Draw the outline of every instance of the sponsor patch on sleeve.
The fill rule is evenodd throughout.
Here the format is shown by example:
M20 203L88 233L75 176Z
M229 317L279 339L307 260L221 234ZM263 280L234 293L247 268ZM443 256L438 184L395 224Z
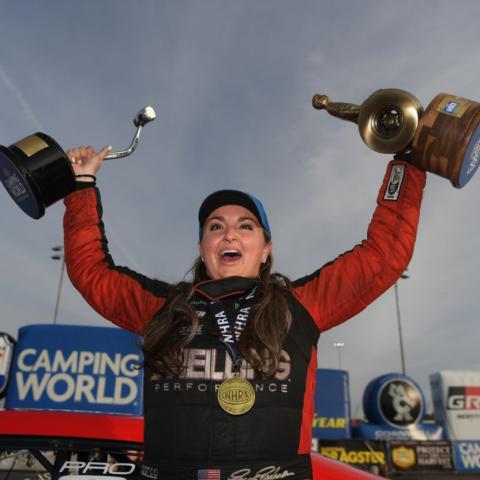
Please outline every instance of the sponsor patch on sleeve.
M401 186L403 181L405 170L405 165L394 165L391 170L389 179L384 195L384 200L396 201L398 198Z

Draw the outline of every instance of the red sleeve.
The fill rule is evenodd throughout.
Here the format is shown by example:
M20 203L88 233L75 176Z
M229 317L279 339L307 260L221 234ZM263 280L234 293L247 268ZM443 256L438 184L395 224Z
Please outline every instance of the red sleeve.
M421 203L426 176L425 172L403 161L390 161L378 197L378 203L368 230L367 239L349 251L310 275L294 282L293 293L308 311L322 332L347 320L361 311L395 283L406 269L413 254Z
M75 191L64 199L66 210L64 218L64 235L65 259L68 273L72 283L87 301L99 314L121 327L142 335L145 325L150 319L165 303L170 285L138 274L125 267L119 267L115 265L108 251L108 243L105 237L103 224L101 219L102 211L99 191L95 188L90 187Z

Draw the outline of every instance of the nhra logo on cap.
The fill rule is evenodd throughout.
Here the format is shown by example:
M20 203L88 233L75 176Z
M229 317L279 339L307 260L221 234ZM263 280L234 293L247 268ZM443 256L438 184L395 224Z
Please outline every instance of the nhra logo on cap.
M448 387L447 406L447 410L457 410L480 411L480 386L472 386L468 387Z

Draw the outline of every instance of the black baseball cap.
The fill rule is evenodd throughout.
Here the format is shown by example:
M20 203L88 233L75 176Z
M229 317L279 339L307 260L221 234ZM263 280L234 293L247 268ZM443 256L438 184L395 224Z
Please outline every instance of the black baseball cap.
M271 238L271 232L266 213L264 208L260 200L254 196L245 192L234 190L220 190L211 194L205 198L201 205L198 213L199 227L199 238L202 238L203 227L210 214L215 210L225 205L238 205L243 207L253 213L267 234L269 241Z

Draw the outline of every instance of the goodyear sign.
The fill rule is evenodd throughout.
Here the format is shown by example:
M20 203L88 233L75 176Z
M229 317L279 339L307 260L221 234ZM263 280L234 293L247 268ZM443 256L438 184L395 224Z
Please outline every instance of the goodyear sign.
M456 470L464 472L480 472L480 440L476 441L454 441L453 443L455 464Z
M60 410L66 411L93 412L133 415L142 416L142 375L138 366L143 359L139 347L139 337L118 328L59 325L32 325L20 328L14 358L5 407L9 409Z
M349 385L348 372L342 370L328 369L318 369L316 373L315 408L312 426L312 436L315 438L338 439L351 438L350 423L350 408Z

